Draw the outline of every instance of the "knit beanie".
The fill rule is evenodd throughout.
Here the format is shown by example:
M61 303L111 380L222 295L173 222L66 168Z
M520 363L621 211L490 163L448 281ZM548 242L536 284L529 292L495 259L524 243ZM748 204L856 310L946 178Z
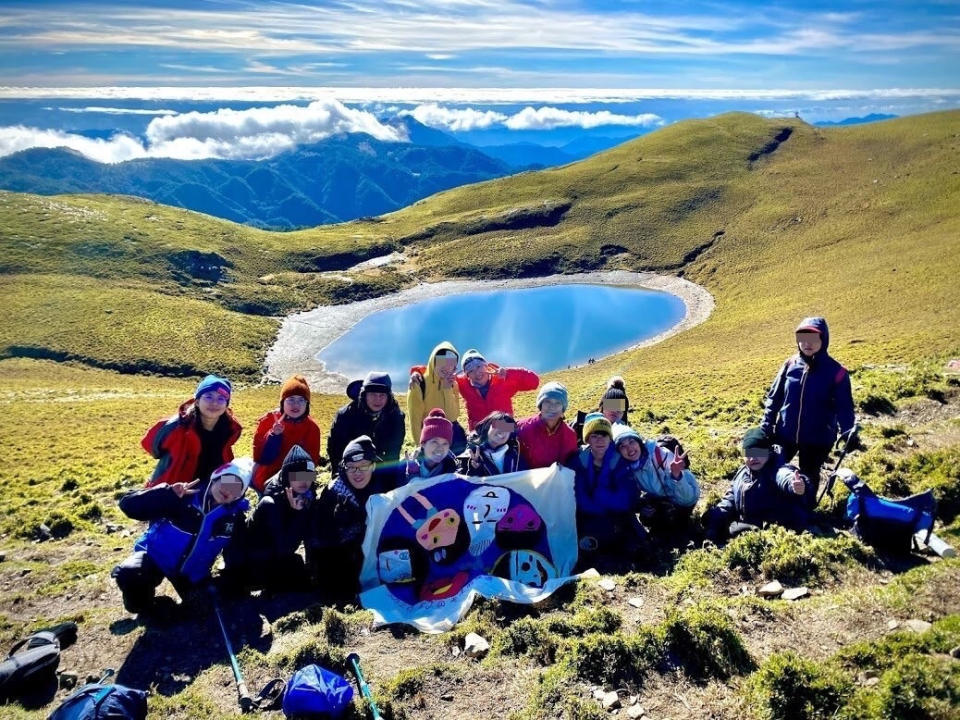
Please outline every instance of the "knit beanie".
M597 412L593 412L586 415L583 428L583 437L585 441L594 433L605 433L612 438L613 435L611 423L602 413Z
M560 401L565 412L568 407L568 397L567 390L564 385L556 381L552 381L545 384L539 389L536 400L538 410L545 399L551 399Z
M199 383L194 394L194 398L197 399L206 392L215 391L227 397L228 401L232 393L232 387L230 381L224 378L211 374L203 378Z
M363 381L361 388L361 393L372 392L377 392L390 394L392 391L392 381L388 373L381 371L373 371L368 373Z
M381 459L377 456L377 450L371 438L366 435L362 435L350 442L346 447L343 453L341 462L360 462L366 460L375 462Z
M423 422L420 438L420 444L423 445L430 440L434 438L441 438L452 444L453 438L453 424L447 419L443 410L439 408L432 409Z
M243 492L246 492L251 482L253 469L253 462L252 458L246 457L242 457L220 466L211 473L210 482L211 483L226 475L234 475L240 478L243 484Z
M293 375L284 382L281 389L281 405L286 398L293 396L302 396L308 403L310 400L310 389L306 379L301 375Z
M600 405L602 410L603 400L624 400L624 412L629 411L629 401L625 389L625 382L623 378L619 376L614 376L608 380L606 389L601 398Z
M618 447L620 442L631 438L637 441L638 443L643 444L643 441L638 432L628 425L619 422L612 425L612 437L614 442ZM583 437L587 437L586 432Z
M298 471L316 471L316 467L310 455L299 445L293 445L287 454L283 461L279 475L280 484L284 487L288 486L290 473Z
M742 445L744 452L754 449L759 449L772 450L772 441L761 428L752 428L745 433L743 438Z
M483 355L476 349L467 350L462 359L462 364L463 372L466 373L470 372L475 364L479 363L484 364L487 362Z

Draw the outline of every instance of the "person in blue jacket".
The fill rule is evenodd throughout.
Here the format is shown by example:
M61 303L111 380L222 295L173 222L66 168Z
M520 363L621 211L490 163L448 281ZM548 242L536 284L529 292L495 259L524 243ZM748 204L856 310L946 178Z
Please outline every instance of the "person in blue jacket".
M206 581L217 557L242 530L248 503L243 496L250 484L253 464L251 459L243 458L223 465L213 471L208 483L202 483L199 479L189 483L159 484L149 488L130 492L119 500L120 509L132 519L150 521L149 529L136 541L133 553L113 569L111 573L122 593L124 608L135 615L148 610L154 605L155 591L165 577L170 580L181 597Z
M854 431L855 419L850 378L846 369L828 354L830 337L826 320L820 316L803 319L795 331L798 352L784 363L767 392L761 429L781 447L783 460L789 462L797 453L799 469L809 480L806 501L809 507L815 506L821 468L837 438L838 429L842 437Z
M566 463L575 473L575 495L579 556L578 567L584 569L594 567L603 572L632 567L646 545L647 535L636 516L640 498L639 487L613 442L611 422L602 414L594 411L585 417L583 431L586 444Z
M797 531L803 530L808 524L809 515L803 499L808 489L808 480L796 467L784 463L775 452L769 436L760 428L751 428L745 435L742 442L744 464L733 477L730 487L721 501L708 512L705 518L706 539L717 544L748 530L755 530L767 524L778 524Z

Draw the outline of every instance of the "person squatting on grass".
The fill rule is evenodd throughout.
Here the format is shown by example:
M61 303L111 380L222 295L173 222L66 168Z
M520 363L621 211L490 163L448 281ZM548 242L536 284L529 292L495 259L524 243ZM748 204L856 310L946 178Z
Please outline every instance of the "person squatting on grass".
M640 492L638 513L642 522L649 528L664 532L675 531L686 525L690 515L700 496L700 491L696 478L687 467L685 452L676 455L653 440L644 441L634 429L624 424L613 423L612 436L616 448Z
M150 487L162 484L190 483L198 479L206 483L214 469L234 459L233 448L243 430L229 407L232 390L230 380L210 374L199 382L193 398L184 402L175 415L152 426L141 440L141 446L158 462L146 486Z
M445 416L453 425L453 438L450 445L456 455L466 448L466 434L458 420L460 409L460 395L456 377L459 354L452 344L445 341L438 344L432 351L425 366L413 366L411 370L407 399L408 415L411 437L416 439L420 436L424 420L428 412L436 408L443 410Z
M362 543L366 530L366 503L371 495L389 492L404 484L406 480L402 465L394 461L383 462L373 441L365 434L352 440L346 447L338 467L338 477L321 490L314 519L317 531L317 543L308 556L312 572L320 586L334 596L352 599L359 589L359 577L363 560Z
M218 467L206 483L198 479L191 482L163 483L129 493L120 499L119 507L129 518L151 522L148 529L135 543L133 553L113 569L111 574L122 593L124 607L132 614L150 610L154 604L155 591L166 576L181 596L186 597L209 579L212 565L220 554L243 529L244 515L249 506L243 496L251 481L252 461L247 457Z
M707 540L719 544L743 532L758 529L767 524L778 524L799 532L808 527L809 515L804 499L808 491L809 481L796 467L786 464L774 450L769 436L760 428L751 428L744 436L742 443L744 464L736 473L723 499L707 513L705 520Z
M519 451L519 444L516 438L516 422L510 414L502 411L493 411L479 423L468 439L467 451L458 458L461 472L469 476L480 477L488 477L520 471L528 469Z
M327 451L332 477L337 476L345 447L356 438L364 435L370 437L377 447L382 458L389 461L398 461L406 432L405 416L392 391L392 381L388 373L373 370L362 380L356 380L347 385L346 392L351 402L339 409L331 425L327 443Z
M640 499L640 489L627 463L622 459L613 442L613 429L608 419L599 413L591 413L586 416L583 431L587 443L567 461L567 466L575 472L576 517L579 552L578 568L585 569L595 567L602 572L632 568L633 564L640 556L646 544L646 532L639 522L636 513Z
M517 434L521 455L529 468L548 467L554 463L565 464L568 459L577 452L578 446L575 431L562 421L568 406L568 396L566 387L557 382L548 382L542 386L538 392L536 402L539 411L537 415L522 419L517 424Z
M420 436L420 446L413 458L407 458L405 472L407 482L416 479L429 478L456 472L458 468L456 457L451 450L454 433L453 425L440 408L434 408L423 421Z
M462 361L463 372L455 376L460 395L466 405L468 430L474 431L479 423L495 411L500 411L510 416L514 415L512 401L514 396L519 392L536 390L539 384L539 376L526 368L502 367L488 362L477 349L469 349L464 355Z
M799 469L809 480L806 499L808 507L813 508L816 503L821 468L837 438L838 427L842 434L851 433L856 426L850 378L847 370L828 354L829 332L826 320L820 316L803 319L796 329L795 334L798 352L785 362L771 384L765 399L765 409L760 428L781 447L784 460L789 461L799 452Z
M310 454L298 445L294 445L285 456L278 473L266 482L263 495L241 531L224 551L225 570L221 575L222 586L227 590L236 591L244 589L303 590L310 584L306 566L298 551L302 544L308 557L312 553L318 520L315 505L317 478L317 466Z
M255 464L252 485L258 494L263 494L267 480L277 474L291 449L297 445L308 454L315 465L320 461L321 432L318 425L310 415L310 388L303 375L294 375L285 381L281 388L279 409L269 412L259 419L253 442L253 457Z

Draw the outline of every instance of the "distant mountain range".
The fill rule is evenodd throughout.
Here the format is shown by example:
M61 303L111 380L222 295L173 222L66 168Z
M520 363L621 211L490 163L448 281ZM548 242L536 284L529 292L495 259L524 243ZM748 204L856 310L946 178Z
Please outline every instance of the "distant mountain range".
M844 126L862 124L897 118L897 115L889 114L872 113L865 116L859 117L851 117L838 121L825 121L815 122L814 125L822 127Z
M114 164L101 164L69 149L33 148L0 159L0 189L43 194L102 193L132 195L258 227L287 229L339 222L393 211L442 190L511 174L513 166L406 117L405 122L411 143L383 142L361 133L334 137L263 160L203 160L143 159Z

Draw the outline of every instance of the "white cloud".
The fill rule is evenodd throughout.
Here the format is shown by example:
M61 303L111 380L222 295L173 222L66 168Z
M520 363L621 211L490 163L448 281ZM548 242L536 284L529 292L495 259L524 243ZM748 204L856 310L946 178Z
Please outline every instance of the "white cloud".
M116 163L146 156L146 150L140 141L127 135L116 135L108 140L86 138L80 135L53 130L45 130L19 125L0 127L0 156L4 156L27 149L39 147L46 148L65 147L78 152L93 160L103 163Z
M142 115L161 116L176 115L177 111L170 109L123 108L94 106L87 106L82 108L64 107L57 107L56 110L64 112L75 113L95 113L117 115Z
M100 162L113 163L143 157L163 157L179 159L228 158L237 159L258 159L272 156L305 143L315 142L339 133L366 133L383 141L405 141L397 129L383 124L371 113L347 107L337 100L314 101L307 107L290 105L242 110L222 109L209 113L194 112L158 117L150 121L146 131L147 144L126 135L116 135L108 140L91 139L80 135L20 126L0 127L0 156L32 147L68 147Z
M508 116L494 111L482 111L470 108L458 109L442 107L436 104L421 105L410 111L402 111L398 114L402 116L409 115L426 126L444 128L451 131L467 131L488 128L496 124L500 124L506 121Z
M0 86L0 98L19 99L44 98L107 100L127 99L208 102L244 101L253 102L329 101L335 99L343 103L396 103L412 105L435 103L468 104L557 104L624 103L654 99L701 100L771 100L794 99L826 100L843 99L960 99L960 88L797 89L701 88L488 88L267 86L178 86L22 87Z
M538 108L527 107L506 120L504 124L512 130L545 130L561 127L578 126L587 129L608 125L621 125L649 127L663 124L663 120L657 115L650 113L631 115L615 114L605 110L593 112L569 111L547 106Z

